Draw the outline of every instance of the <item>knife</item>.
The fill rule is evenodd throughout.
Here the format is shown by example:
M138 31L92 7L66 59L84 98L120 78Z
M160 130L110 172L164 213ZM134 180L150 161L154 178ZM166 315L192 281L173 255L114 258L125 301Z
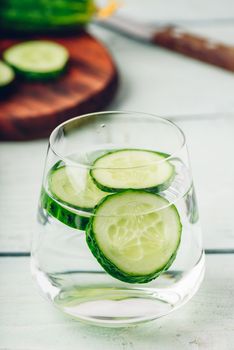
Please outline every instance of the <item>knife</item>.
M94 23L120 33L128 37L145 42L148 42L199 60L225 69L230 71L234 71L234 46L226 45L215 40L192 34L188 32L180 26L168 24L158 25L160 26L142 23L119 15L115 15L103 20L98 20Z

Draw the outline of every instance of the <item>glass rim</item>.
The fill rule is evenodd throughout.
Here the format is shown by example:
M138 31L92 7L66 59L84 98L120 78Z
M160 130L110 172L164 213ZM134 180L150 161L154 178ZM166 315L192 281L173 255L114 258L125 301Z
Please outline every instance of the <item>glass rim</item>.
M81 168L90 169L113 169L118 170L131 169L135 169L147 167L153 164L159 164L169 160L182 150L186 143L186 139L185 135L183 131L177 124L170 120L166 117L162 117L152 113L138 112L134 111L120 110L111 110L109 111L93 112L76 116L65 121L59 124L51 133L49 137L49 147L54 154L61 160L66 164L77 167ZM55 149L54 144L55 138L58 133L64 126L77 120L89 117L101 115L110 115L112 114L118 114L123 115L125 114L129 116L135 116L133 115L140 116L151 117L174 128L174 129L178 131L182 139L178 148L170 154L166 155L164 159L147 163L143 165L130 167L98 167L93 165L83 164L73 160L63 155ZM135 148L135 150L141 150L136 148ZM128 149L134 149L133 147ZM148 151L153 151L149 149Z

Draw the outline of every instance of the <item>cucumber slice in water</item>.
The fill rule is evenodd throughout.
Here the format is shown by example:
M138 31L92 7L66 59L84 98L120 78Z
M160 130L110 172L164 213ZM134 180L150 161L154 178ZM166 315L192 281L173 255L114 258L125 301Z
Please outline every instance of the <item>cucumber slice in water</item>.
M53 196L59 201L71 207L87 211L92 211L98 202L104 197L110 194L100 190L94 183L87 170L87 169L80 168L73 166L62 166L50 172L48 183L49 183L49 189Z
M104 191L109 192L119 192L126 189L143 189L155 192L159 192L169 187L170 184L174 176L174 166L168 161L166 159L168 155L152 151L132 149L122 149L116 151L110 152L100 157L94 162L93 167L90 173L97 186Z
M89 221L89 217L82 216L69 210L65 208L48 195L46 191L42 189L40 201L41 201L41 206L48 214L61 222L69 227L81 230L85 230L87 225Z
M6 64L4 62L0 61L0 89L4 88L8 86L12 83L15 77L15 75L13 69Z
M48 175L48 187L50 194L47 193L45 189L42 190L41 199L41 205L47 212L49 214L61 222L70 227L82 230L84 231L89 221L90 214L98 202L104 197L111 194L102 191L95 185L87 170L87 169L80 168L73 166L61 166L61 162L57 162ZM81 213L73 209L75 209L82 211Z
M56 77L61 74L68 60L69 56L67 49L61 45L54 42L48 41L28 41L15 45L4 51L3 56L4 60L10 65L19 73L23 75L27 78L34 79L43 79L52 78Z
M154 279L170 267L175 258L180 242L182 227L177 209L165 199L158 195L141 190L128 190L123 192L111 195L105 198L96 208L93 217L91 218L86 230L86 238L88 246L99 263L109 274L118 279L130 283L145 283Z

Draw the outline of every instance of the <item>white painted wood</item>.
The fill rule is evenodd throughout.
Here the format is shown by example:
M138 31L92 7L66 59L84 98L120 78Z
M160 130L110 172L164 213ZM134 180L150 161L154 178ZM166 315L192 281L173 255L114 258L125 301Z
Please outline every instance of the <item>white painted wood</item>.
M173 349L188 350L232 350L234 346L234 328L233 324L234 314L234 280L233 273L234 255L216 255L207 257L207 271L205 281L197 294L187 305L168 316L160 320L141 326L125 329L110 329L88 326L71 320L55 309L41 297L33 284L29 271L29 258L0 258L0 349L9 350L71 350L75 349L98 350L169 350Z
M90 30L104 42L111 52L118 66L121 78L121 85L114 102L111 107L115 109L120 109L142 111L155 113L161 115L182 115L187 116L190 114L211 113L234 112L234 103L232 93L234 89L234 77L233 73L192 59L156 46L135 42L119 35L93 26ZM222 36L234 38L234 25L231 29L221 30ZM219 28L214 31L219 33ZM205 30L200 28L200 32ZM208 32L210 35L210 28Z
M152 22L159 20L175 20L179 19L192 20L199 19L228 18L232 18L234 11L234 5L233 1L229 0L223 0L221 5L219 1L215 0L190 0L189 2L185 0L174 0L173 2L170 0L149 0L145 3L140 0L124 0L124 6L120 7L120 12L130 16ZM101 2L105 4L105 0Z
M0 143L0 161L1 165L0 186L0 251L24 251L30 249L30 242L33 229L33 224L36 218L36 211L42 177L44 162L46 155L47 141L42 141Z
M200 216L203 232L204 246L207 248L219 249L220 248L234 248L234 223L233 208L234 188L233 184L234 178L234 163L233 159L234 141L234 118L217 119L212 120L188 121L178 122L178 124L184 131L187 139L192 167L195 186L197 193Z
M121 86L116 99L112 106L117 109L136 110L151 112L162 115L212 113L234 111L234 101L233 97L234 83L234 74L221 69L166 50L158 47L138 43L106 30L91 26L91 31L103 41L112 53L118 65L121 76ZM146 2L139 0L126 0L118 13L146 22L155 23L163 20L167 22L179 19L192 20L199 19L232 18L234 13L234 2L230 0L219 1L205 0L192 0L188 1L182 0L150 0ZM218 24L218 22L199 26L193 22L184 25L188 31L207 36L234 45L234 29L233 20L226 23Z

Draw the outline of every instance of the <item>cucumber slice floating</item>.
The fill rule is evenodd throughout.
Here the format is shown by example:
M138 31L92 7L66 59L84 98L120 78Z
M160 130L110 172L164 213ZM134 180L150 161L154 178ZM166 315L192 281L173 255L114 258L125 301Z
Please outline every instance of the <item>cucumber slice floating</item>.
M0 87L1 89L6 87L14 81L15 75L13 69L6 64L4 62L0 61Z
M175 258L180 242L182 227L177 209L165 199L158 195L141 190L128 190L123 192L111 195L105 198L96 208L93 217L91 218L86 230L86 237L87 243L91 251L97 260L107 273L120 280L130 283L146 283L154 279L170 267Z
M89 217L82 216L75 213L65 208L48 195L44 189L42 189L40 201L41 201L41 207L50 215L64 224L72 228L78 229L81 230L85 230L87 225L89 221Z
M126 189L143 189L155 192L160 192L167 188L170 184L174 176L174 166L168 161L166 159L168 155L152 151L132 149L122 149L116 151L110 152L98 158L93 164L93 168L90 173L97 186L104 191L109 192L119 192Z
M27 78L34 79L45 79L52 78L56 77L61 74L68 60L69 56L67 49L61 45L54 42L48 41L28 41L13 46L8 49L4 51L3 56L4 60L10 65L19 73L23 75Z
M95 185L86 168L85 169L72 166L61 166L61 162L57 162L48 175L48 188L51 194L48 194L45 189L42 190L41 199L41 205L47 212L49 214L64 224L70 227L82 230L84 231L89 221L90 212L92 212L96 204L104 197L110 194L102 191ZM72 208L82 211L80 214ZM83 213L87 211L87 214Z
M69 206L82 210L88 211L92 211L96 205L101 199L110 194L100 190L94 183L87 170L87 169L80 168L72 166L62 166L50 172L48 183L49 183L49 189L53 196L61 202Z

